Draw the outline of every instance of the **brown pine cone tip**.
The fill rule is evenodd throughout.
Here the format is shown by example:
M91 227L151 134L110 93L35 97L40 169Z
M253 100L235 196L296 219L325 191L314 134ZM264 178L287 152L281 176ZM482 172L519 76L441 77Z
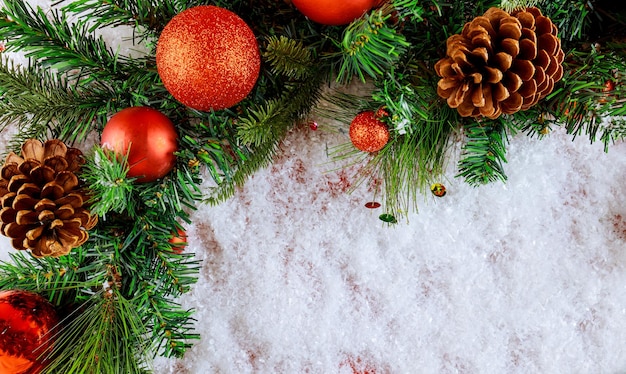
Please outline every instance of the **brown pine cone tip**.
M550 19L544 16L538 8L534 7L516 11L510 14L499 8L491 8L484 14L465 24L461 34L452 35L447 41L447 56L435 63L435 71L440 78L437 89L439 96L446 99L449 106L456 109L461 116L497 118L502 114L512 114L521 110L527 110L552 91L555 83L562 78L564 54L560 40L557 36L557 28Z
M49 140L42 144L39 140L31 139L24 143L21 150L21 157L12 152L7 157L5 163L0 172L0 233L12 239L12 245L19 250L30 250L35 257L51 256L56 257L64 255L85 242L88 238L87 230L93 228L97 222L97 216L90 213L85 206L87 195L80 187L76 173L84 163L81 150L67 147L61 140Z

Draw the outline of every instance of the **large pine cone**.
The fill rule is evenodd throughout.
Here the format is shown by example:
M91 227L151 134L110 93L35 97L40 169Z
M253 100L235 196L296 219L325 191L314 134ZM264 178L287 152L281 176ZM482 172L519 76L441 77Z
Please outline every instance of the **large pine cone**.
M61 140L50 140L43 144L37 140L31 139L22 144L21 157L12 152L8 155L0 173L0 233L12 239L12 245L19 250L30 250L35 257L51 256L56 257L67 254L73 249L83 244L88 238L87 230L91 229L97 222L97 216L91 214L84 205L87 199L85 192L80 187L76 173L84 162L80 149L68 148Z
M452 108L456 108L461 116L485 117L495 119L503 113L509 114L528 109L552 91L555 83L562 78L564 54L557 33L557 29L550 19L544 16L538 8L532 8L516 11L510 14L499 8L490 8L486 13L465 24L461 34L452 35L447 41L447 56L436 63L435 71L441 78L438 83L437 92Z

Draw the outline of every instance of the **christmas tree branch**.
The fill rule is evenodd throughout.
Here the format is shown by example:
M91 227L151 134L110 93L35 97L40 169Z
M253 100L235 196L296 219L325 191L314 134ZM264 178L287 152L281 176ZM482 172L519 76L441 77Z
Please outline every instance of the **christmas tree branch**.
M466 135L466 143L463 147L463 158L459 164L459 172L457 176L463 177L468 184L475 186L497 181L497 180L506 181L507 178L503 168L503 163L507 162L505 156L507 139L507 127L504 123L507 119L500 119L483 123L476 121L468 123L464 127Z
M102 102L106 100L108 93L107 88L94 84L91 91L79 92L67 82L50 71L37 66L23 67L16 67L8 59L0 59L0 91L2 95L0 102L0 130L11 124L18 124L19 133L11 144L10 149L18 149L25 140L31 138L59 137L71 142L83 140L92 129L93 121L97 119L101 120L104 115L102 108Z
M341 46L342 60L337 76L337 81L347 83L353 76L357 76L361 81L365 82L366 76L374 78L381 76L388 70L395 65L410 45L402 34L398 33L395 29L387 24L392 8L389 4L373 11L363 18L352 22L344 31Z
M63 7L63 11L75 13L78 16L88 18L94 21L89 31L110 26L115 27L123 25L134 26L138 31L156 33L160 32L172 17L185 9L194 5L199 5L200 1L177 0L179 1L131 0L75 0Z
M102 37L96 37L91 33L85 20L80 20L70 23L66 15L56 10L52 10L47 14L40 8L35 10L25 2L14 0L7 0L4 7L0 13L0 39L7 40L7 51L21 51L42 66L53 68L74 78L78 78L88 76L92 78L117 76L121 79L125 79L125 75L120 67L120 62L131 63L128 59L113 52L106 44Z

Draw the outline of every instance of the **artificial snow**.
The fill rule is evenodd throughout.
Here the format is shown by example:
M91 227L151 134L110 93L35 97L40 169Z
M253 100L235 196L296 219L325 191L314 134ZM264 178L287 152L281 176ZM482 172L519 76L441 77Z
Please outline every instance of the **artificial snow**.
M448 192L444 197L424 196L417 212L412 211L390 226L377 219L385 211L364 207L374 194L365 185L350 193L355 168L336 170L327 150L350 141L345 133L325 131L332 123L319 119L320 129L298 128L287 136L273 165L256 172L234 196L219 206L200 205L192 215L193 224L187 227L189 245L185 248L203 262L198 282L180 301L185 308L195 308L196 328L201 337L181 360L156 358L153 365L156 374L253 373L347 373L357 372L382 373L613 373L626 372L626 143L613 144L607 154L600 143L591 144L584 135L573 140L559 128L543 139L516 135L507 148L506 181L475 188L455 177L459 144L454 144L444 183ZM14 251L4 236L0 244L6 253ZM1 133L3 145L11 136L10 130Z
M273 165L256 173L234 197L217 207L201 206L192 216L194 224L188 228L189 247L203 263L199 282L181 301L185 307L195 309L202 338L182 360L156 359L156 373L351 373L351 359L379 373L614 373L626 370L626 251L626 143L614 144L609 152L583 138L574 140L559 129L542 140L517 135L508 147L507 182L475 188L454 177L456 164L451 163L444 182L449 193L444 197L425 196L417 211L390 227L377 218L383 211L364 208L373 195L366 187L348 194L352 175L344 171L330 171L326 149L349 140L344 136L303 129L290 133Z

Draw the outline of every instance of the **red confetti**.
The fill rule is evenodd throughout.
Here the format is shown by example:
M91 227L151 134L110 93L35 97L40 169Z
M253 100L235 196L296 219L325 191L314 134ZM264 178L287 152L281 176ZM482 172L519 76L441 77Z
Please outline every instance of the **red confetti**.
M375 209L381 207L381 204L377 202L367 202L365 205L365 207L371 209Z

